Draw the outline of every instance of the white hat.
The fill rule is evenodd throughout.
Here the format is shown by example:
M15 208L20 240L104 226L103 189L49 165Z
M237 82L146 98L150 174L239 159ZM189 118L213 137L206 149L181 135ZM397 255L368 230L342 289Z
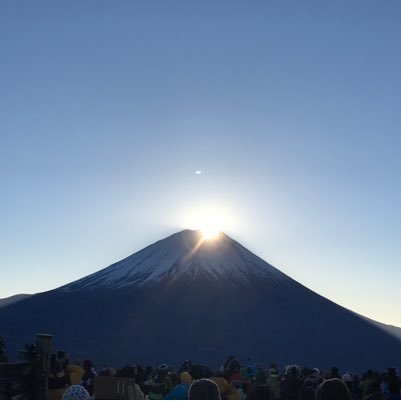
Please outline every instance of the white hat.
M350 374L346 373L342 376L342 381L345 382L351 382L353 380Z

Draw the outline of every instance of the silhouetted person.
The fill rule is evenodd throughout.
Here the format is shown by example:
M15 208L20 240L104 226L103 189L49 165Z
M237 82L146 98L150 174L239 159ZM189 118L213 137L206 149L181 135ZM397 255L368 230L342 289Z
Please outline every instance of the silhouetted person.
M192 378L188 372L182 372L180 375L180 383L178 384L167 394L164 397L165 400L183 400L187 399L187 397L191 383L192 383Z
M400 386L400 382L398 381L396 377L393 377L389 379L388 388L388 400L401 400Z
M189 360L185 360L183 364L181 366L177 373L179 375L184 372L190 372L192 365L191 361Z
M285 399L300 399L300 392L304 382L301 377L301 372L300 368L296 365L290 365L287 369L282 381L281 396Z
M188 395L188 399L197 400L210 400L214 399L217 400L221 399L219 388L217 384L211 380L207 379L201 379L193 382L189 389Z
M89 360L85 360L83 363L83 368L85 372L81 380L81 386L83 386L87 391L91 397L93 396L94 392L94 388L93 383L96 376L96 375L93 368L92 362Z
M352 399L351 394L347 387L343 381L337 378L332 378L322 382L317 389L316 394L316 400L339 400Z
M376 380L372 370L370 368L368 371L363 374L362 379L359 384L359 386L361 394L361 398L364 399L371 393L371 389L372 383Z
M339 378L339 371L337 367L332 367L331 369L330 378Z
M240 366L238 362L233 355L229 357L223 366L222 370L222 374L223 373L228 376L232 376L234 373L239 372L240 368Z
M382 393L380 383L380 382L376 380L372 382L370 388L370 393L363 399L368 400L381 400L385 399L384 395Z
M301 388L300 393L300 397L298 397L302 400L306 400L315 399L316 390L317 386L316 381L313 380L309 377L308 377Z
M280 380L278 372L276 368L272 367L271 366L268 370L268 375L266 381L267 386L269 389L271 396L272 399L279 399L281 398L280 385Z
M357 388L356 383L352 375L348 373L345 373L342 377L342 381L345 383L351 394L352 399L360 399Z
M69 360L68 355L65 351L61 350L59 350L57 354L57 359L61 370L65 370L66 366L67 366L70 364Z
M256 385L248 394L247 399L252 400L268 400L272 398L269 389L266 385Z

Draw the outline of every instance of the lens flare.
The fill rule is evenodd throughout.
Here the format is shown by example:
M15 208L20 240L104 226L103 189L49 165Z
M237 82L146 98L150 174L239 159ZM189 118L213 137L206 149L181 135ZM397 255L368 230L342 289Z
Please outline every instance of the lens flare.
M182 226L194 230L199 230L200 232L202 241L208 240L209 241L217 240L223 232L231 231L233 228L233 214L225 207L220 205L204 204L198 204L181 216Z
M220 230L216 228L211 227L207 227L205 228L201 228L202 238L204 240L211 240L215 239L219 236Z

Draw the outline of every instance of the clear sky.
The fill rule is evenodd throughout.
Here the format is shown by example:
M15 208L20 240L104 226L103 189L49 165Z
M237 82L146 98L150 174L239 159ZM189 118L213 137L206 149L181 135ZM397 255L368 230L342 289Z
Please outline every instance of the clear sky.
M1 0L0 5L0 244L0 297L49 290L98 270L184 228L196 228L194 220L203 208L212 208L223 220L221 229L259 256L313 290L350 309L380 321L401 326L401 156L401 2L396 0L278 1L171 0L131 1L73 0Z

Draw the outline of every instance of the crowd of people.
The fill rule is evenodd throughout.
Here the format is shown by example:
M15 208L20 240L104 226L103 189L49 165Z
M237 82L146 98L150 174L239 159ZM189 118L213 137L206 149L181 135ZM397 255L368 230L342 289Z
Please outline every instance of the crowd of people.
M127 365L120 369L103 367L97 372L90 360L85 360L82 364L78 361L71 363L67 355L63 350L51 356L49 380L49 391L51 399L96 399L96 383L103 376L134 379L134 384L126 397L131 399L170 400L197 399L257 400L320 399L401 400L401 381L396 368L389 368L383 372L367 371L360 376L353 372L340 372L338 368L332 367L330 371L324 372L318 368L301 368L297 365L287 365L281 370L273 363L266 368L257 363L252 363L249 359L241 365L234 356L230 356L218 371L211 371L209 367L195 364L187 359L177 371L167 364L162 364L156 368L136 365Z

